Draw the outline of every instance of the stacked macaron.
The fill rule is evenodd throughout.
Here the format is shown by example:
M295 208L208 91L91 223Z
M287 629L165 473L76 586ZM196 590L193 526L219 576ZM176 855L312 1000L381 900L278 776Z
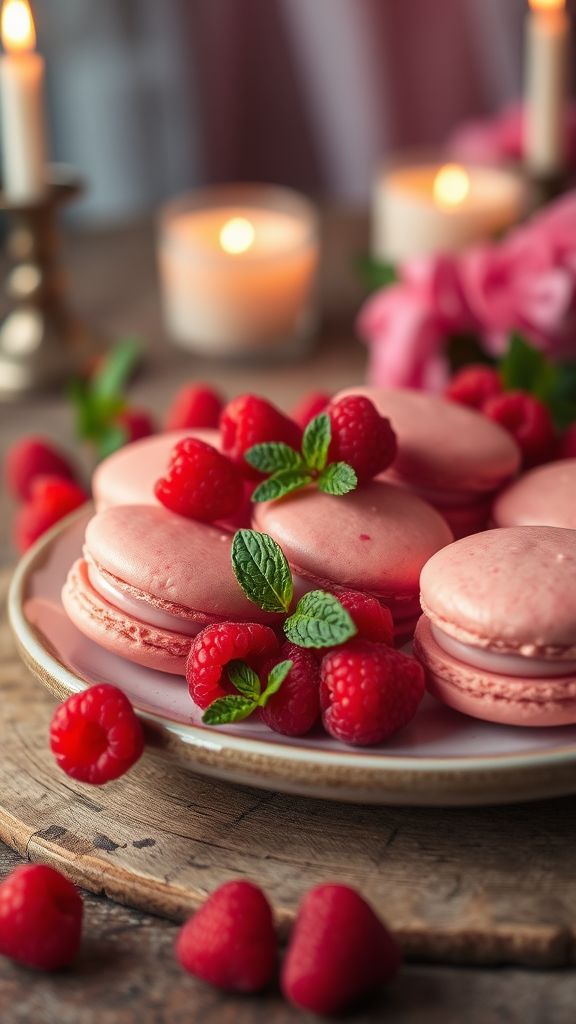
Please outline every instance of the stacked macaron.
M398 441L398 452L392 467L384 474L384 478L408 488L433 505L445 516L456 538L485 529L495 494L518 473L521 458L519 449L512 437L498 425L473 410L430 394L406 389L387 390L364 387L349 389L338 394L335 400L348 394L361 394L369 397L381 414L392 422Z
M524 474L503 490L494 503L492 510L492 523L498 527L544 525L576 529L576 459L565 459L537 467Z
M269 502L256 506L253 518L255 528L272 536L285 553L301 591L318 588L334 591L354 589L376 597L392 611L398 641L410 637L420 612L419 597L419 575L428 559L452 540L452 534L444 519L431 506L409 491L381 481L375 481L343 497L335 498L315 490L306 490L277 502Z
M210 525L185 519L161 507L150 505L115 505L97 513L88 523L83 556L71 568L62 595L63 603L69 617L81 632L105 649L146 667L183 675L192 638L207 625L227 620L266 623L274 619L245 598L233 574L230 556L231 534Z
M576 530L530 526L496 529L462 539L436 553L424 567L421 578L421 601L424 614L416 629L415 652L428 671L429 688L442 702L468 715L508 725L549 726L576 723Z

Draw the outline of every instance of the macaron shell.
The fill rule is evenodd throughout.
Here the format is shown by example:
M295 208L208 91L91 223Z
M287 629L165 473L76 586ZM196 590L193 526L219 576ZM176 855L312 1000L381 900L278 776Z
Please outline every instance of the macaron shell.
M508 725L534 727L558 726L576 723L576 676L566 676L551 678L519 678L488 672L466 664L448 653L440 647L433 636L429 620L423 615L417 626L414 641L414 654L426 668L429 691L445 704L467 715L488 721Z
M491 530L459 540L432 557L424 567L421 577L421 608L435 625L454 638L479 647L536 657L574 658L576 651L576 531L551 527L534 526Z
M540 466L524 474L512 483L497 497L492 510L492 519L495 525L502 527L536 525L546 525L572 529L576 529L576 459L566 459Z
M356 387L339 392L332 401L348 395L360 394L369 398L383 415L389 418L398 439L398 455L388 475L397 476L417 486L462 493L480 494L493 492L518 472L521 458L517 444L506 431L479 413L431 394L409 389L381 389L366 387Z
M179 516L160 506L112 506L96 514L88 524L85 537L86 552L95 565L129 588L139 597L159 607L186 609L225 619L261 622L278 621L278 617L264 612L246 598L233 573L231 562L232 536L220 529Z
M279 543L291 565L300 573L325 582L386 597L403 597L417 594L420 570L432 554L451 541L452 535L444 519L430 506L407 490L377 480L343 497L330 496L311 488L275 502L256 505L253 518L255 528L269 534Z
M173 674L184 675L186 662L192 640L189 636L150 626L120 611L103 599L93 588L88 578L86 563L79 559L71 568L62 592L62 601L68 617L83 634L103 648L121 657L146 667Z

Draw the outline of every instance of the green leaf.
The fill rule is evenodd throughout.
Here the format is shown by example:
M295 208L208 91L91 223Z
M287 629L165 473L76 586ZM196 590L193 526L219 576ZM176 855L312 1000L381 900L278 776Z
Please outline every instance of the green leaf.
M561 430L566 428L576 420L576 361L565 361L557 365L558 372L556 379L548 397L548 405L551 411L556 427Z
M288 639L296 645L307 648L322 648L345 642L357 633L357 629L351 617L334 595L321 591L312 591L302 597L294 613L284 624L284 631Z
M127 440L127 431L123 426L113 423L107 426L102 426L98 433L97 439L97 449L99 459L104 459L125 445Z
M532 394L546 402L555 385L558 374L558 369L543 353L532 346L518 333L514 333L510 336L508 350L500 365L500 374L505 390L521 390Z
M261 687L259 678L256 672L244 662L238 660L234 660L229 663L227 667L227 672L231 683L240 694L250 700L257 701L260 696Z
M233 539L231 555L233 571L243 591L250 600L266 611L284 613L288 611L293 597L293 582L290 568L282 550L272 538L265 534L249 529L243 529L236 532Z
M93 377L91 383L91 391L98 398L108 398L121 395L140 357L141 346L136 339L128 339L114 346L106 356L102 366Z
M310 473L297 470L287 470L274 474L262 483L254 490L251 500L256 503L267 501L276 500L311 483L313 479Z
M331 495L341 496L351 492L357 487L358 483L357 476L353 468L345 462L330 463L321 474L317 481L319 490Z
M265 706L269 697L276 693L280 688L293 666L293 660L286 660L274 666L269 674L266 688L258 700L259 706Z
M330 416L326 413L321 413L310 421L304 432L302 444L302 451L307 467L312 470L321 470L325 467L332 434Z
M282 442L270 442L255 445L245 453L245 458L251 466L264 473L275 473L280 471L306 468L301 455L288 445Z
M227 724L243 720L250 716L257 706L256 702L242 696L236 696L232 695L217 699L207 708L202 717L202 723L209 725L216 725Z
M399 279L398 271L395 265L390 262L383 262L365 254L358 261L358 270L361 281L367 290L371 292L396 284Z

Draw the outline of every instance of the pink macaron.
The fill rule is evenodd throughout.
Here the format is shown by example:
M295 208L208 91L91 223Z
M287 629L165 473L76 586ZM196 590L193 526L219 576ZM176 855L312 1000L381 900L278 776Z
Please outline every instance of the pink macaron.
M333 497L311 488L278 501L255 505L253 520L255 528L272 536L282 548L290 564L300 589L358 590L376 597L392 611L398 640L411 636L419 614L419 576L424 563L437 551L452 540L452 534L444 519L429 505L407 490L379 481L375 481L343 497Z
M436 507L447 520L455 536L461 537L485 528L494 494L518 472L521 456L516 442L505 430L479 413L431 394L409 389L383 389L360 387L345 390L335 396L334 401L347 395L360 394L369 398L383 415L389 418L398 440L398 454L392 467L384 474L384 478L407 487Z
M501 492L494 503L492 510L492 522L499 527L537 525L544 525L576 529L576 459L566 459L537 467L522 475Z
M154 493L154 485L166 472L172 451L177 443L189 437L197 438L221 451L219 431L210 429L196 429L192 430L168 432L151 436L125 446L102 461L92 476L92 492L98 512L110 506L144 504L159 505ZM235 530L249 525L251 512L250 496L255 484L247 482L245 486L245 499L243 505L234 516L217 524L227 530Z
M264 613L246 598L233 573L231 562L231 535L217 528L180 517L159 506L127 506L110 507L96 514L86 528L84 556L72 566L63 589L62 598L66 613L80 631L102 647L138 664L170 673L183 674L192 639L204 626L221 621L244 621L276 624L279 617Z
M415 653L427 669L430 691L446 704L466 714L489 721L511 725L543 727L576 723L576 531L553 527L528 526L496 529L462 539L434 555L423 569L421 580L421 601L424 614L418 624L414 644Z

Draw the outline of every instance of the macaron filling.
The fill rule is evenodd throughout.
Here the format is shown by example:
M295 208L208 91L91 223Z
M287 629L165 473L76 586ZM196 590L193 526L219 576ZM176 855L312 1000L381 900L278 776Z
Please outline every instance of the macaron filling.
M182 618L158 608L125 593L102 574L93 563L87 563L88 580L94 589L101 597L119 610L149 626L174 632L193 637L199 633L205 624L196 622L190 619Z
M438 646L448 654L465 664L488 672L521 678L535 678L542 679L574 675L576 671L576 660L568 660L535 658L514 654L503 653L474 646L455 639L435 625L431 623L431 631Z

